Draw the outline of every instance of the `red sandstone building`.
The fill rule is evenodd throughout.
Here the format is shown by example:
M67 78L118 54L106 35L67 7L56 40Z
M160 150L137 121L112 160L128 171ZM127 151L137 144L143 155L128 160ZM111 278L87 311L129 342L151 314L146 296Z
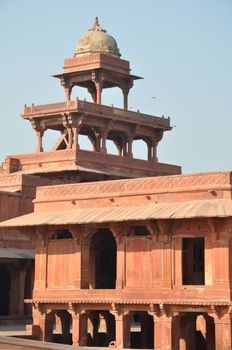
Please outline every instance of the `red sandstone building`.
M148 116L139 112L128 111L128 95L134 81L140 78L130 73L129 62L121 59L116 41L102 29L96 19L95 24L79 41L73 58L65 59L63 73L56 75L65 89L66 101L52 104L24 106L23 118L29 120L38 138L37 153L8 156L2 166L0 180L1 220L11 219L0 224L2 237L0 273L5 285L1 290L0 313L11 320L16 316L22 319L32 311L33 319L33 336L41 340L54 341L81 346L106 346L130 348L152 348L161 350L231 350L231 229L232 225L231 176L230 172L182 175L180 167L158 162L156 151L164 132L171 129L169 118ZM119 87L122 91L123 109L101 105L101 96L105 88ZM44 152L42 141L44 133L49 129L59 131L60 136L51 152ZM133 159L133 144L136 140L143 140L147 146L147 160ZM94 99L92 103L71 98L73 86L85 87ZM93 147L92 151L81 149L79 141L83 135L88 137ZM19 292L17 306L13 305L11 294L16 292L15 283ZM119 154L109 154L109 142L113 142ZM33 275L33 248L35 248L35 271ZM14 251L18 254L13 258L8 255Z

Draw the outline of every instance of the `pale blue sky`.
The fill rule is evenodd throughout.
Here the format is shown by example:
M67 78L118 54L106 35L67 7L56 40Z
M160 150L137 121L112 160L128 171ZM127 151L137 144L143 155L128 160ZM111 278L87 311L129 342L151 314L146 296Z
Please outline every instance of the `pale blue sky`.
M1 124L0 155L1 162L9 154L33 152L36 144L36 137L29 123L19 118L25 103L45 103L65 100L65 96L59 81L48 76L61 72L64 58L72 57L77 41L92 24L94 17L98 15L102 26L116 39L123 58L130 61L133 74L143 76L144 80L136 81L129 98L129 105L134 110L159 116L163 114L171 117L171 122L174 127L172 131L165 134L158 148L159 161L181 165L184 173L209 171L232 170L232 159L231 155L232 143L231 133L232 127L232 0L123 0L112 1L102 0L95 1L65 0L0 0L0 34L1 42L0 67L1 77L0 94L1 98L0 111ZM112 89L104 96L103 103L121 106L121 93L116 89ZM77 89L74 94L82 98L88 95Z

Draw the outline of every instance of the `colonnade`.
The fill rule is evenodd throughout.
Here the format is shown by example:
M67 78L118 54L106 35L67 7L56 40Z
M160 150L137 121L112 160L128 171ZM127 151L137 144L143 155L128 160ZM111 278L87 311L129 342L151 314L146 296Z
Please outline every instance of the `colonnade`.
M54 314L60 315L61 325L61 333L60 342L77 346L107 346L121 348L131 348L135 347L143 349L153 348L157 350L194 350L198 349L209 350L231 350L231 317L229 313L223 315L202 313L198 314L194 312L178 312L160 315L145 311L128 311L127 306L124 305L123 311L111 310L97 310L94 305L94 310L86 309L85 310L83 305L65 310L52 309L52 305L42 310L34 310L34 336L43 341L54 341L53 330ZM132 326L132 320L135 313L141 314L140 332L139 337L134 336ZM205 326L199 326L197 323L197 317L201 317L205 318ZM94 328L93 317L98 313L98 321L97 328ZM111 322L111 329L108 328L109 319Z

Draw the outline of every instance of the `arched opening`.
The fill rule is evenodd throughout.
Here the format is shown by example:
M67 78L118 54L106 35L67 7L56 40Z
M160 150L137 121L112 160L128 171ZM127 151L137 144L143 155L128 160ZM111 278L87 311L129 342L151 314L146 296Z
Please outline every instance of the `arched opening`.
M71 345L72 343L72 339L71 334L70 332L72 319L70 314L69 314L67 310L55 310L57 311L53 311L51 316L50 317L51 326L52 330L52 342L56 343L67 344Z
M130 346L131 348L140 349L153 349L154 347L154 326L153 317L149 315L145 312L137 312L132 315L132 318L130 330Z
M190 350L193 349L206 350L210 349L211 350L215 350L215 327L213 318L206 314L190 313L186 313L180 318L179 331L180 336L177 343L180 349Z
M144 140L140 139L136 139L133 141L132 148L133 158L145 160L149 159L148 158L148 149L147 144Z
M109 229L100 229L92 236L90 244L89 269L90 272L89 281L90 288L103 289L114 289L116 282L116 244L115 239L112 233Z
M107 153L109 154L118 155L119 152L115 144L112 140L107 139L106 142Z
M109 106L113 104L115 106L121 108L123 108L123 102L121 89L117 87L112 87L114 88L105 88L102 92L102 104L105 105Z
M43 137L43 149L45 152L49 151L53 151L67 148L67 146L63 140L62 138L66 135L65 134L61 134L61 131L49 129L45 131Z
M78 141L80 149L84 150L93 151L93 146L90 141L88 137L89 136L79 134L78 137Z
M97 143L96 132L100 133L99 132L99 131L92 127L88 125L84 125L79 129L78 136L78 142L80 149L91 151L95 151L95 152L99 151L99 149L100 145L98 144ZM98 143L100 142L98 139Z
M115 321L114 317L109 311L105 310L101 311L92 311L88 318L87 341L87 346L91 346L108 347L111 342L115 340Z
M10 293L11 281L10 272L8 268L5 264L0 264L0 286L1 284L0 291L0 315L9 315L10 313Z
M112 129L113 130L110 130L107 136L107 143L106 141L107 147L107 152L110 154L114 154L120 156L126 156L127 152L127 136L126 132Z
M86 88L84 88L80 86L75 85L74 87L73 85L71 96L71 100L73 100L77 98L80 100L87 100L85 101L89 102L93 103L93 99L91 95Z

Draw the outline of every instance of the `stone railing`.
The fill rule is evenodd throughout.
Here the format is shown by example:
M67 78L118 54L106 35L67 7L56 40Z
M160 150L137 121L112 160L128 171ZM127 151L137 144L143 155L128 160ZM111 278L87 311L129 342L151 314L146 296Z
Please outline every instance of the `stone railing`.
M61 112L73 110L77 110L77 108L78 100L73 100L68 103L64 102L53 103L40 105L35 105L33 104L30 106L25 105L24 107L24 111L22 115L25 117L33 115L41 114L45 114L51 112L55 113L56 112Z
M101 115L107 118L108 117L127 122L128 123L133 123L140 124L148 126L154 126L163 128L170 129L170 118L153 116L141 113L138 110L137 112L120 109L113 106L101 105L89 102L82 100L76 99L69 102L62 102L40 105L35 105L33 104L30 106L25 105L24 109L24 113L22 115L25 119L32 117L42 117L47 115L65 113L71 112L90 113L94 115Z

